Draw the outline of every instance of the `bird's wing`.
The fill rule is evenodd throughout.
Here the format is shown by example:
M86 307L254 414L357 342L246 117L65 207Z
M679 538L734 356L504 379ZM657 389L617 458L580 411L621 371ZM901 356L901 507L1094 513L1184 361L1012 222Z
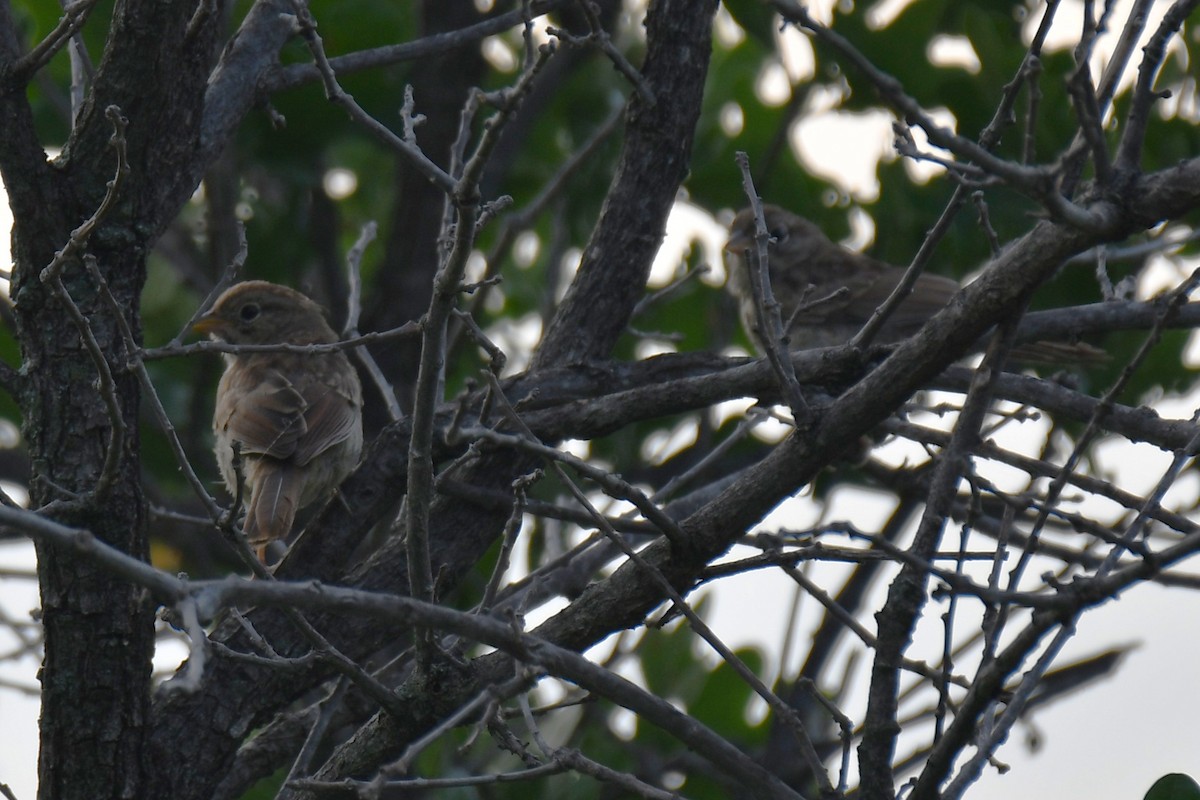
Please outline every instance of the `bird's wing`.
M785 259L776 259L771 262L770 279L774 295L781 304L781 313L785 323L791 317L796 325L821 325L833 321L846 321L846 309L867 287L867 276L859 276L862 280L840 274L838 269L840 254L835 252L832 259L826 258L827 254L818 252L797 264L788 264Z
M239 442L244 453L282 459L290 458L296 451L298 443L308 431L306 411L310 401L278 370L271 369L260 372L226 370L226 376L242 377L242 387L224 387L224 397L238 396L239 401L218 409L217 427L228 432L233 440ZM263 377L256 383L250 383L250 377Z
M354 388L353 378L345 373L353 368L343 360L340 364L331 362L330 369L323 374L320 381L307 382L301 389L307 405L303 413L306 430L297 445L295 460L300 465L306 464L319 454L351 437L360 423L358 408L361 404L361 400Z
M915 331L930 317L945 307L960 287L953 279L935 274L921 273L914 284L912 292L904 298L888 319L886 327L895 331ZM904 276L905 269L889 267L879 271L872 280L861 283L854 295L854 300L847 308L852 311L856 322L865 322L877 308L885 302Z
M282 368L259 371L242 370L240 376L265 375L264 379L253 385L245 379L240 403L218 410L217 426L227 431L234 440L240 442L244 453L291 460L301 467L321 453L351 436L357 424L357 408L362 404L352 378L343 373L351 367L344 361L330 364L329 370L295 368ZM300 356L309 360L315 356Z

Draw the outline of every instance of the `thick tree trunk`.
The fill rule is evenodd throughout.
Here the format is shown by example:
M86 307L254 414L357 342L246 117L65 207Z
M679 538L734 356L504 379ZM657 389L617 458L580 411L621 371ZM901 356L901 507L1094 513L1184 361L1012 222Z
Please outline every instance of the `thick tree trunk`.
M113 9L107 46L59 162L52 164L45 157L26 96L27 74L18 67L24 54L6 1L0 4L0 165L14 215L14 269L12 290L22 361L18 395L31 464L30 505L51 518L86 531L123 552L145 560L148 550L138 446L139 386L126 366L129 355L112 310L83 263L84 253L95 262L136 337L140 337L139 306L150 244L190 195L204 166L197 154L202 102L222 18L217 4L203 6L212 16L198 15L196 3L123 0ZM143 739L149 711L154 602L146 593L78 554L43 545L37 549L45 638L38 797L49 800L143 797ZM100 368L58 287L42 272L68 244L72 231L98 210L117 165L108 106L117 106L128 120L129 169L110 211L62 262L61 279L116 382L106 399L99 382ZM113 427L123 427L125 434L114 442Z
M33 135L27 108L13 87L6 87L3 101L9 149L2 163L15 217L13 296L23 363L19 400L24 416L24 435L32 463L31 506L62 522L90 530L97 538L131 554L146 557L146 534L137 458L138 387L130 374L116 373L115 395L126 430L118 469L106 492L94 494L110 447L111 422L98 386L98 371L63 303L40 277L75 228L98 206L116 161L111 153L88 174L77 174L73 192L63 174L48 165ZM140 751L149 698L150 660L153 649L153 606L140 589L118 579L89 559L42 545L38 552L45 643L39 771L41 799L137 797L141 783ZM121 229L109 227L96 232L90 250L133 322L144 277L143 253L127 246ZM92 330L110 365L125 363L124 349L111 316L79 258L67 262L61 278L83 314L93 320Z
M115 576L85 556L40 545L38 555L45 641L39 770L40 798L130 798L139 795L141 741L148 708L154 605L142 590ZM147 547L144 507L138 473L137 444L138 387L132 375L117 375L116 395L128 434L116 479L102 496L94 494L110 443L110 422L95 380L96 370L64 308L37 279L36 265L20 255L17 263L28 264L16 295L24 363L42 366L28 371L20 400L25 413L24 431L35 468L30 498L34 507L58 506L49 515L66 524L91 531L99 540L145 559ZM145 273L135 254L112 253L99 256L118 296L128 308L135 309ZM78 260L68 265L70 292L90 319L101 320L107 315ZM111 322L91 326L111 365L120 363L123 347Z

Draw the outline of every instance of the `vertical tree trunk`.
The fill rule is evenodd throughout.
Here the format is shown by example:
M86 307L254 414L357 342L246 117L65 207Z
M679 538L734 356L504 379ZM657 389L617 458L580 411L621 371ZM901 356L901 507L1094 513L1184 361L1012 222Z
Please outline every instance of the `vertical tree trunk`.
M24 370L18 398L24 415L23 430L32 463L31 506L66 524L84 528L118 549L144 558L147 550L143 500L139 483L137 453L138 389L135 378L114 366L115 394L127 433L116 475L105 493L95 493L110 446L111 420L97 382L99 371L67 309L40 274L69 239L70 231L88 216L104 196L105 186L98 163L81 201L70 192L60 173L48 166L31 138L29 169L3 172L13 198L15 267L12 291ZM48 546L37 547L46 653L40 677L43 685L39 777L41 798L137 797L140 784L139 754L149 698L149 660L153 650L153 606L141 590L111 575L88 558ZM135 326L137 302L144 279L143 255L118 226L100 227L88 247ZM79 258L69 259L62 272L63 283L85 317L110 366L125 363L125 351L115 323ZM116 159L110 155L104 168L111 171ZM32 125L9 128L31 132Z
M38 546L38 558L46 650L41 675L43 689L40 725L39 794L42 799L139 797L141 744L149 697L150 661L153 651L153 604L143 591L118 578L87 557L46 546ZM138 480L137 441L138 388L132 375L117 375L117 396L128 433L118 476L104 496L92 496L110 445L110 423L95 378L97 371L65 309L37 279L38 262L25 252L18 256L17 315L24 364L39 366L28 371L20 400L25 414L24 431L34 464L31 500L33 507L56 507L49 515L69 525L84 528L118 549L145 559L147 550L144 504ZM111 365L122 362L123 347L80 262L74 261L65 269L69 290L89 318ZM134 253L108 252L99 259L123 305L135 310L145 271Z
M136 558L148 557L145 505L140 484L138 430L139 386L125 366L129 356L111 310L81 258L92 256L136 336L140 338L139 305L150 244L190 195L203 168L198 148L202 101L222 24L221 5L174 1L119 0L112 12L107 44L61 157L54 165L47 161L26 96L26 76L4 68L19 65L23 55L7 2L0 2L0 166L14 216L14 269L12 289L22 362L18 397L31 464L31 505L57 521L90 531L99 539ZM42 545L38 554L46 653L42 669L43 701L40 723L39 796L45 800L143 797L143 742L148 722L154 603L145 593L77 554ZM60 276L116 380L112 390L126 434L114 445L112 414L98 384L99 368L64 300L42 274L81 223L98 210L117 165L106 108L117 105L128 120L129 170L114 205L78 251L65 261ZM121 456L103 491L97 490L108 454L115 448Z

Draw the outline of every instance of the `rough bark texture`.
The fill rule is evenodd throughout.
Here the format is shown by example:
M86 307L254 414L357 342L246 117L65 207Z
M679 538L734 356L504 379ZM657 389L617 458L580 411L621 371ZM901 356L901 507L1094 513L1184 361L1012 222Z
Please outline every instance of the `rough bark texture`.
M583 255L577 275L548 328L534 361L537 367L577 364L608 357L627 325L636 302L641 297L674 200L687 171L711 50L711 27L717 4L708 0L700 4L683 0L665 0L652 4L646 19L648 49L641 76L653 97L652 103L636 92L630 99L625 138L620 159L597 225Z
M592 286L599 293L618 286L623 310L608 310L626 320L644 285L663 224L684 173L704 85L715 3L709 3L701 15L689 4L656 3L648 19L649 40L643 76L660 101L651 108L639 108L631 123L642 130L640 147L626 146L644 170L651 164L672 163L675 183L649 178L629 164L616 175L610 195L613 207L636 206L640 211L622 219L624 227L636 223L640 248L622 263L633 263L630 274L608 274L601 262L592 267L602 281ZM153 795L180 798L208 798L250 730L329 674L320 668L301 677L212 656L200 690L190 695L162 693L154 707L154 729L148 748L148 763L162 764L185 748L192 753L188 770L160 770L150 778ZM343 518L345 537L322 527L322 537L304 537L278 574L335 578L339 573L337 566L380 512L395 501L394 486L403 486L403 449L392 436L385 436L368 454L361 481L350 480L344 503L333 504L326 514L342 518L344 505L355 510ZM507 510L473 506L452 498L441 498L432 515L435 574L446 591L456 585L495 540L507 517ZM364 620L316 618L313 623L349 656L366 655L396 634ZM357 574L344 581L352 585L405 594L408 586L402 543L393 540ZM530 464L507 453L473 458L455 469L463 482L504 491ZM370 741L371 753L394 751L437 720L438 712L462 694L444 690L444 702L428 708L414 708L413 718L396 727L398 735ZM304 652L301 638L279 613L267 611L252 616L253 625L283 652ZM590 342L597 357L608 352L623 326L601 334L589 333L580 340ZM569 326L585 328L598 322L611 328L609 318L596 320L585 303L559 315L580 314ZM214 638L244 647L241 633L226 625ZM359 763L363 758L347 752L343 763ZM372 466L387 463L384 480ZM645 198L650 182L656 188L652 200Z
M18 389L33 468L32 502L56 519L88 530L125 553L146 558L145 504L140 490L137 436L139 397L116 326L80 259L69 259L61 273L116 377L115 397L129 432L111 489L93 494L110 444L110 414L94 386L97 370L64 306L40 277L75 228L99 206L115 166L106 107L116 104L128 120L130 167L116 208L86 245L136 334L148 250L227 143L294 28L291 2L257 2L214 73L225 13L224 3L141 0L118 1L90 97L59 163L47 162L35 131L23 77L10 68L21 58L8 0L0 2L0 166L16 219L14 295L24 367ZM151 700L149 675L154 604L142 591L105 573L88 560L44 545L38 554L46 635L40 793L41 798L210 798L251 733L332 674L324 662L296 671L265 668L211 649L201 683L192 694L163 689ZM621 158L576 280L550 326L531 375L510 384L512 401L537 394L523 409L529 426L545 441L600 435L632 422L751 394L768 399L776 380L768 368L677 356L637 365L605 365L639 300L667 218L687 169L707 71L715 1L656 0L649 8L642 80L654 99L632 97ZM1119 214L1135 208L1139 226L1200 206L1200 161L1190 161L1142 180L1117 204L1096 205L1114 223L1089 235L1045 222L1007 250L954 303L877 367L848 354L797 359L797 372L806 388L826 385L837 402L817 403L813 422L682 523L685 545L659 540L641 553L682 593L691 590L712 558L947 366L1071 254L1129 232ZM385 429L342 494L314 523L321 536L303 536L276 573L283 579L312 578L403 595L409 589L403 543L396 537L354 572L346 565L353 550L396 503L405 479L408 430L400 423ZM412 710L405 718L379 716L329 760L322 778L347 777L391 757L481 688L513 676L512 657L498 653L473 661L469 670L414 678L398 690ZM663 588L643 568L628 562L610 577L588 586L536 632L555 644L582 651L612 633L637 624L665 598ZM500 533L510 511L506 504L469 504L448 493L439 496L433 511L432 562L443 593L467 579ZM892 796L896 658L881 660L860 751L864 796ZM438 459L461 458L442 477L502 497L531 462L487 448L464 456L461 447L442 442ZM399 637L396 631L371 620L333 613L311 616L312 624L350 658L366 657ZM900 654L926 594L923 574L898 579L892 608L880 618L881 651ZM304 655L311 648L284 613L262 608L247 617L281 655ZM1138 436L1182 448L1194 430L1115 408L1110 417ZM243 628L225 620L211 636L237 650L255 650ZM1074 395L1057 398L1064 415L1086 418L1095 407ZM467 80L455 84L444 110L448 119ZM393 228L393 253L403 252L404 226ZM1026 389L1015 377L1003 385L1013 398ZM403 270L394 269L395 292L405 293Z
M130 166L113 213L103 220L85 246L139 336L138 310L149 244L195 187L180 164L192 165L203 94L217 36L212 27L187 35L194 3L128 2L116 5L108 47L96 73L93 89L58 165L49 165L37 140L23 84L8 73L0 87L4 134L0 162L14 212L15 267L12 293L24 368L19 393L25 439L32 460L31 503L59 521L90 530L97 538L141 559L147 556L147 538L138 457L139 388L132 374L122 369L126 351L112 316L79 257L67 260L62 272L63 284L83 314L114 373L116 399L127 430L116 475L107 493L95 492L110 444L110 418L96 384L98 371L63 303L40 275L73 230L98 209L117 165L105 108L115 103L127 119ZM116 579L89 559L41 545L38 554L45 642L39 772L41 798L122 798L146 796L143 791L143 737L148 717L154 605L140 588ZM6 38L0 58L9 63L19 54L6 4L0 8L0 29Z

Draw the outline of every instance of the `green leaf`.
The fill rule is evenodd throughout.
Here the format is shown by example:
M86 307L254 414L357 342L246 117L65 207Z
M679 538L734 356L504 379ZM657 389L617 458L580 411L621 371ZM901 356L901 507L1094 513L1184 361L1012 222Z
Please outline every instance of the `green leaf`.
M685 709L690 707L695 698L703 689L707 676L708 670L703 661L696 656L694 634L687 624L678 624L669 630L648 631L640 649L643 654L642 667L648 690L660 697L668 697L679 702ZM703 614L702 609L705 604L702 600L694 606L698 613Z
M1143 800L1200 800L1200 786L1190 776L1179 773L1172 773L1159 778L1145 795Z
M751 704L758 699L752 687L727 663L722 662L709 676L694 704L693 716L716 730L722 730L731 740L744 742L750 739L759 739L766 734L766 725L751 726L747 721L747 715ZM741 648L734 653L755 675L762 675L765 660L761 651L751 648Z
M777 23L775 14L768 4L762 0L724 0L724 6L737 23L750 35L762 43L769 46L773 44L774 31Z

